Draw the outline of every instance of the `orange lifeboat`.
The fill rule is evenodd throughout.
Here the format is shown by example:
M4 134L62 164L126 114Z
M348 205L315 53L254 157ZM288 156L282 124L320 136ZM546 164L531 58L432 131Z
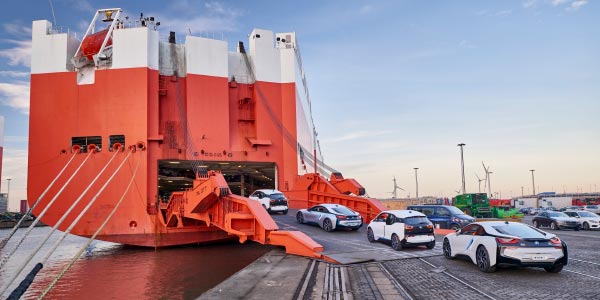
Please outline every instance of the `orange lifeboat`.
M93 55L97 55L109 30L105 29L106 30L99 31L86 37L81 45L82 54L89 60L93 60ZM106 47L111 46L112 44L112 38L109 38L107 42Z

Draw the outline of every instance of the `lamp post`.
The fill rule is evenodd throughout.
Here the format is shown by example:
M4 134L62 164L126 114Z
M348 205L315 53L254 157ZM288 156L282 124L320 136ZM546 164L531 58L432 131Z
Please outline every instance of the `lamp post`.
M522 193L522 197L524 194L524 188L525 187L521 186Z
M13 179L9 178L5 180L7 180L7 208L9 203L10 187L10 181Z
M531 171L532 177L532 189L533 193L531 194L535 195L536 194L535 189L535 185L534 174L535 170L533 169L529 170Z
M493 196L493 195L491 187L491 176L490 176L493 172L489 171L487 176L488 182L488 193L489 193L492 198Z
M417 172L418 168L415 167L414 170L415 170L415 174L416 188L416 195L417 201L419 197L418 192L418 177Z
M462 193L465 194L466 194L465 180L464 169L464 165L463 146L467 145L463 143L458 143L460 144L456 145L460 147L461 159L461 163L462 181Z

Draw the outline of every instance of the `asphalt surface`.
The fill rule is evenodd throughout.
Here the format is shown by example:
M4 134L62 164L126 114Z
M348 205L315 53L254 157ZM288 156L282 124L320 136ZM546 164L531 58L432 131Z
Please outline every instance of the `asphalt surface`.
M559 273L553 274L537 268L499 267L494 273L483 273L468 259L447 260L441 254L440 246L443 236L437 236L437 246L431 251L422 247L397 251L392 250L389 245L381 243L369 243L366 238L366 225L357 231L339 231L328 233L316 226L299 224L295 220L295 211L290 210L288 216L272 215L282 230L301 230L324 246L326 255L352 256L354 252L361 253L362 263L351 264L347 265L350 280L349 291L356 299L515 299L600 299L600 231L551 230L547 228L540 229L556 234L567 243L569 251L569 264ZM374 274L384 274L388 283L382 284ZM393 296L386 297L387 288L394 288ZM533 217L527 216L522 222L530 224Z
M348 229L342 229L331 232L326 232L317 225L299 224L296 220L296 216L297 210L290 209L287 215L283 215L278 213L271 215L281 230L297 230L302 231L324 247L323 254L341 263L346 264L370 261L380 261L409 258L442 255L441 243L436 243L436 246L430 250L423 246L411 248L406 248L401 251L396 251L392 249L390 245L382 242L369 243L367 239L367 223L362 226L359 230L355 231Z

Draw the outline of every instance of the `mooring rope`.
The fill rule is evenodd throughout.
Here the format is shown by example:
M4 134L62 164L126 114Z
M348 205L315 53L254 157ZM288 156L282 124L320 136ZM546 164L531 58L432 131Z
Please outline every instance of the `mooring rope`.
M9 234L4 240L0 241L0 250L2 250L7 243L14 234L18 229L26 218L32 214L32 212L36 207L40 201L50 189L67 168L73 160L80 150L77 149L71 158L63 168L48 186L42 193L35 202L32 207L28 209L28 210L21 218Z
M142 158L140 157L135 168L129 183L125 190L123 194L113 209L101 225L95 232L92 237L88 239L86 243L63 269L41 294L38 298L38 300L43 299L47 294L56 284L72 266L83 253L95 239L97 236L103 229L110 220L117 210L121 204L129 190L135 178Z
M105 165L91 182L81 194L71 205L67 211L63 213L60 219L55 223L50 232L46 235L44 239L32 253L23 262L16 271L8 282L8 284L0 292L1 296L10 286L23 271L27 265L37 254L41 249L56 230L68 216L86 194L105 171L120 151L117 149L111 158Z
M80 213L67 229L63 233L60 239L56 241L53 247L46 255L42 261L44 265L46 262L64 239L73 229L87 211L95 201L99 195L107 185L118 170L118 168L115 172L103 187ZM124 161L128 160L129 157L133 151L129 151L129 152ZM121 165L124 163L122 161ZM119 168L120 170L120 165Z
M25 233L17 243L16 246L11 249L8 254L4 256L0 262L0 270L4 266L7 261L14 253L19 247L32 230L39 222L41 219L53 204L61 193L63 192L66 187L72 180L95 151L96 150L91 150L89 153L79 166L58 192L51 200L40 214L28 228Z

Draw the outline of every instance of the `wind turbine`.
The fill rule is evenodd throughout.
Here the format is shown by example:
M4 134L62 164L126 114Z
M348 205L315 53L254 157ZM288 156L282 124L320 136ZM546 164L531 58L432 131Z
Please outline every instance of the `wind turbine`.
M494 173L491 171L490 170L490 166L486 167L483 161L482 162L482 163L484 170L486 174L488 193L491 196L489 197L493 197L491 190L491 183L490 174Z
M479 193L481 193L481 186L480 186L482 181L486 181L487 179L488 178L480 179L477 174L475 174L476 178L478 179L478 183ZM485 190L485 185L484 188Z
M393 195L393 199L396 199L397 197L397 190L399 189L403 191L405 191L405 190L398 186L396 180L395 175L393 178L394 187L393 192L390 193Z

